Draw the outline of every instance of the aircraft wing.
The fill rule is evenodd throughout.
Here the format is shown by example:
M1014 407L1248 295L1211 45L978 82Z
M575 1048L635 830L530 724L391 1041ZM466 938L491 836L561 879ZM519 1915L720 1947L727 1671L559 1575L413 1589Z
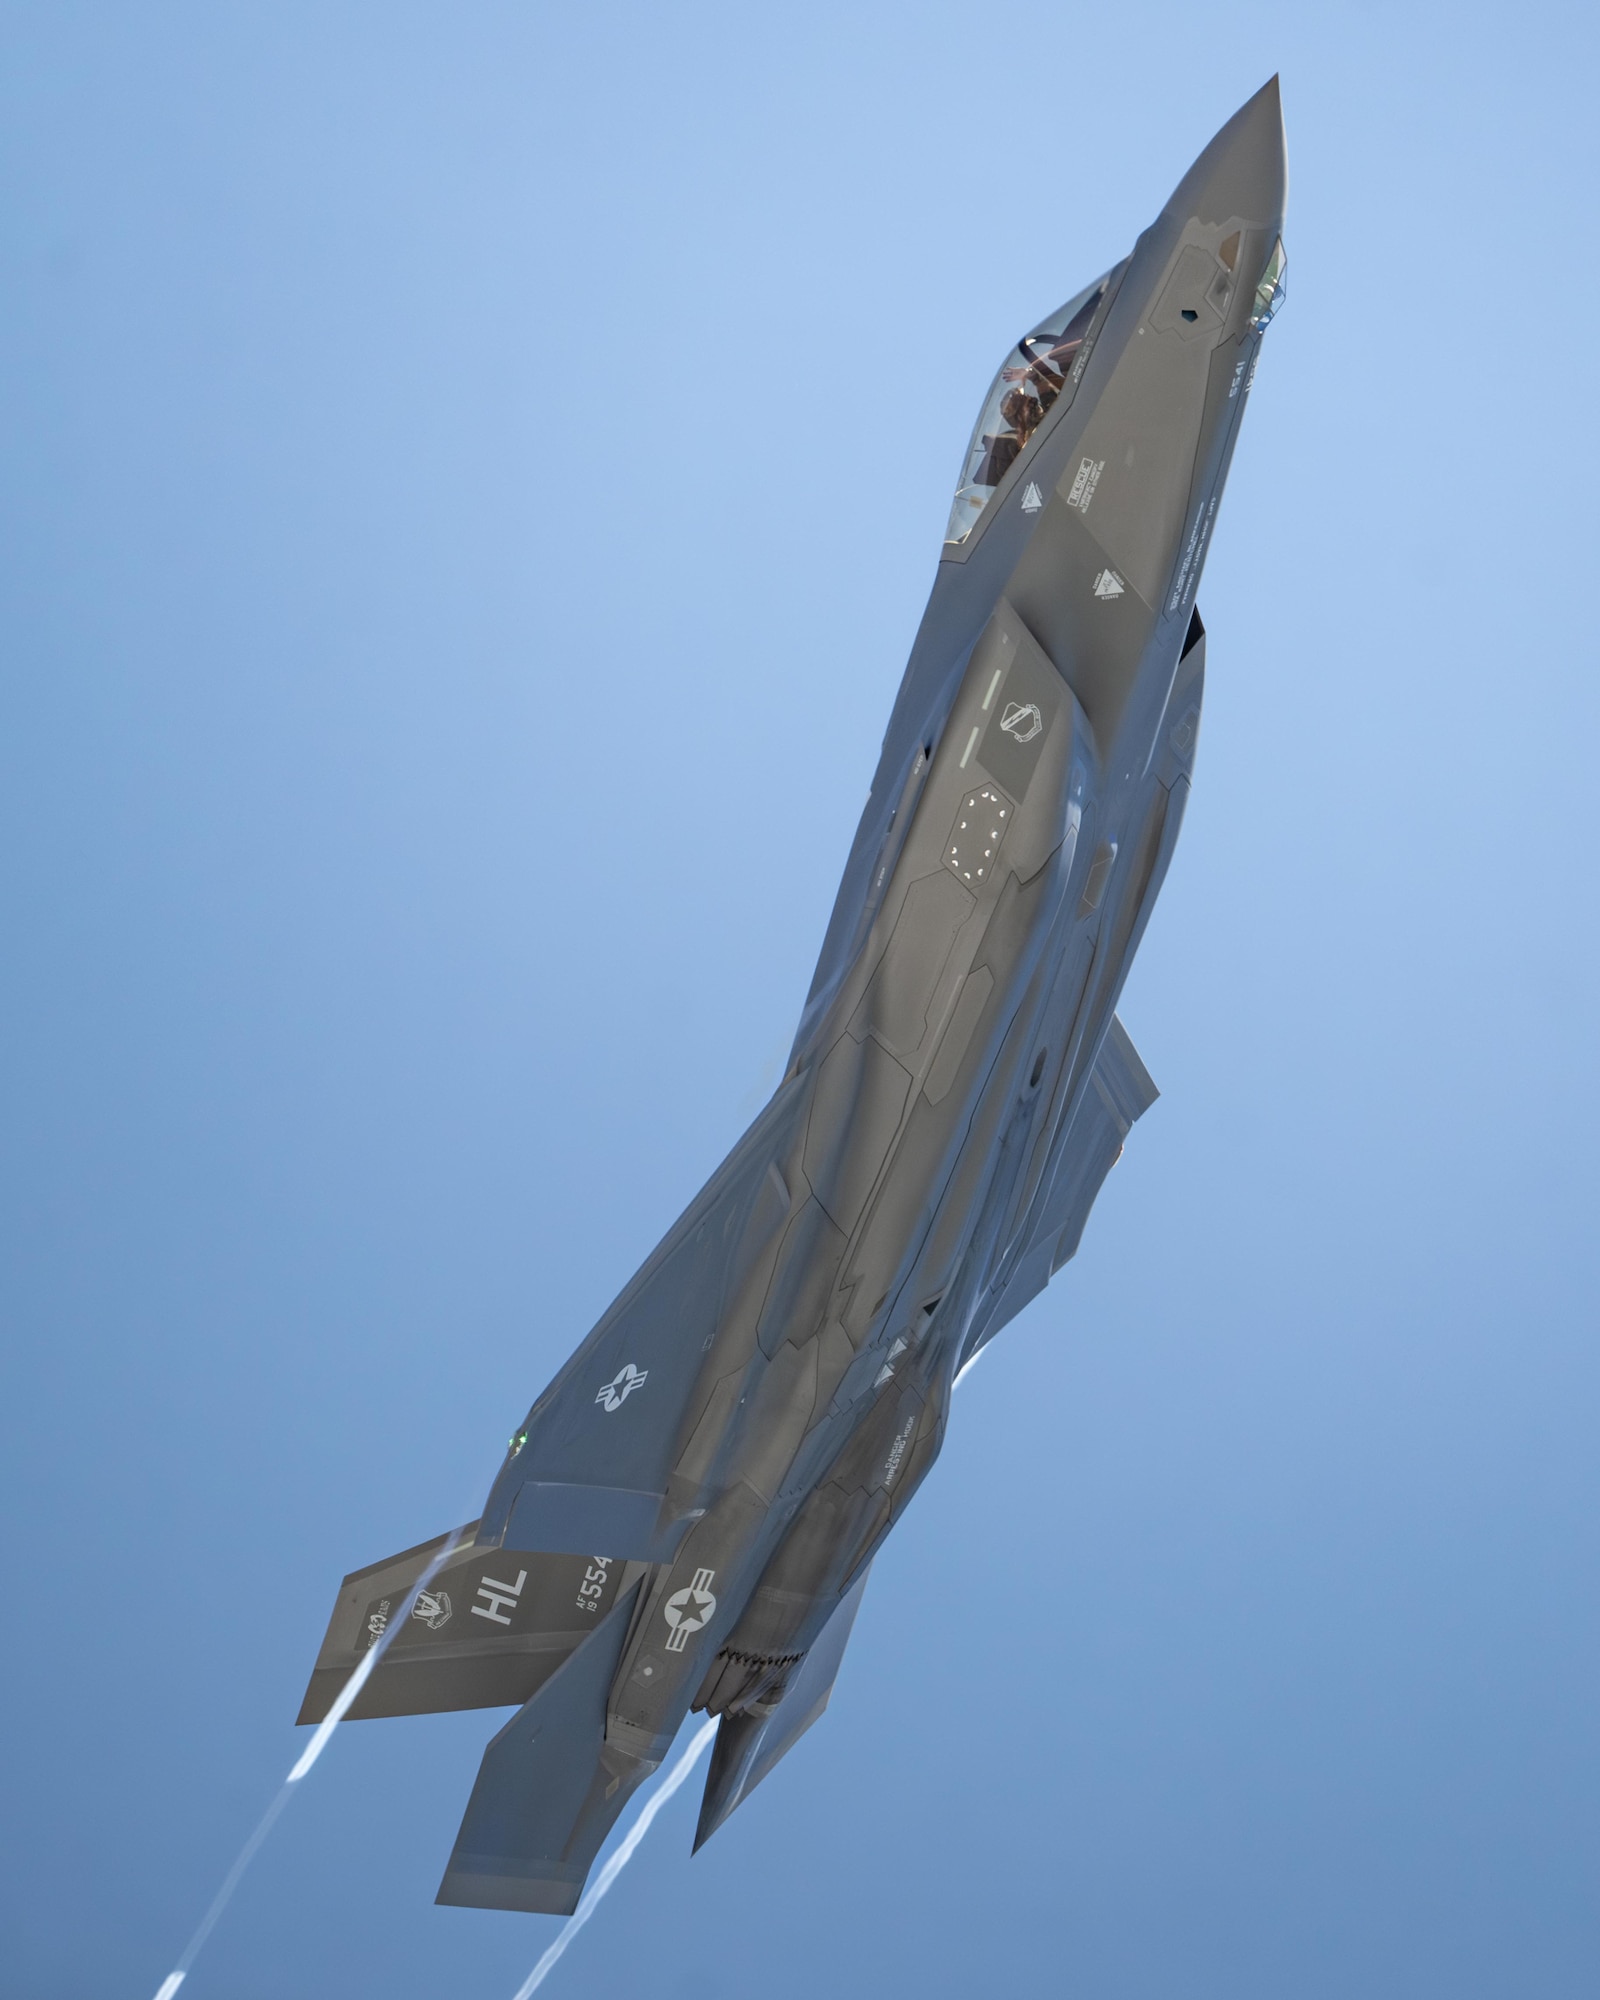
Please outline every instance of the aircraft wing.
M806 1078L797 1075L783 1086L534 1406L490 1497L479 1539L511 1549L668 1561L691 1518L663 1518L668 1476L697 1410L692 1405L706 1353L730 1297L788 1216L788 1190L776 1165L807 1102Z
M1120 1021L1114 1014L1083 1097L1066 1135L1053 1176L1035 1205L1035 1218L1021 1254L969 1346L969 1358L1044 1289L1051 1277L1076 1253L1095 1198L1121 1152L1128 1130L1160 1094Z

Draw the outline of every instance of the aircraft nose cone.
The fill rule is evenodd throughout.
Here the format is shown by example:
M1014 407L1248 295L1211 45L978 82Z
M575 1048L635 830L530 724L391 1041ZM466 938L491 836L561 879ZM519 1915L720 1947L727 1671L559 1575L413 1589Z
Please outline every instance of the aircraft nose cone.
M1215 224L1236 216L1257 226L1281 226L1287 193L1287 162L1278 80L1275 74L1220 130L1201 153L1167 204L1167 214L1182 223L1193 217Z

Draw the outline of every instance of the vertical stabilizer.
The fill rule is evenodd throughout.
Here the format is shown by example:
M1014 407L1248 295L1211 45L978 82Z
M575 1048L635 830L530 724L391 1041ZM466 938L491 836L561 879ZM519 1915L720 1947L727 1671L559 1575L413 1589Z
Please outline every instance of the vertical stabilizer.
M723 1715L715 1743L694 1844L696 1852L825 1711L865 1588L870 1567L843 1598L791 1680L783 1697L769 1715L755 1710Z

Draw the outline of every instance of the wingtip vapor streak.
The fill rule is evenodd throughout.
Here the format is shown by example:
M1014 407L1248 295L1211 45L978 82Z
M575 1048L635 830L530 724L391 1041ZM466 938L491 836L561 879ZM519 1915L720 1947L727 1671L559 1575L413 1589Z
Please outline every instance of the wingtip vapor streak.
M1285 159L1276 78L1221 129L1128 257L1022 338L999 370L965 457L937 577L894 708L783 1082L726 1160L537 1401L516 1434L479 1520L422 1592L350 1711L354 1717L515 1706L486 1750L438 1897L444 1903L568 1914L616 1817L694 1709L720 1719L695 1844L712 1834L825 1708L875 1554L940 1450L955 1376L1074 1254L1097 1190L1156 1090L1113 1010L1179 833L1199 728L1205 644L1195 593L1264 330L1282 296ZM430 1542L344 1579L299 1720L319 1721L441 1545Z

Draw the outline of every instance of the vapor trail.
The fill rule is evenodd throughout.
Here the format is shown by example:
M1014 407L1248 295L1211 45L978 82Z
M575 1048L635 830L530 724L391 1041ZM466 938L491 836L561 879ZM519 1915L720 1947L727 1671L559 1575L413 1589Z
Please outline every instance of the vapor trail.
M372 1647L365 1653L240 1852L177 1963L159 1988L154 2000L173 2000L210 1934L226 1908L246 1870L301 1781L309 1773L422 1592L458 1546L463 1530L454 1530L418 1578Z
M717 1731L716 1718L707 1717L680 1757L648 1799L631 1829L583 1896L580 1903L518 1991L513 2000L530 2000L636 1851L658 1812L684 1783L694 1765ZM165 1988L156 2000L169 2000Z

